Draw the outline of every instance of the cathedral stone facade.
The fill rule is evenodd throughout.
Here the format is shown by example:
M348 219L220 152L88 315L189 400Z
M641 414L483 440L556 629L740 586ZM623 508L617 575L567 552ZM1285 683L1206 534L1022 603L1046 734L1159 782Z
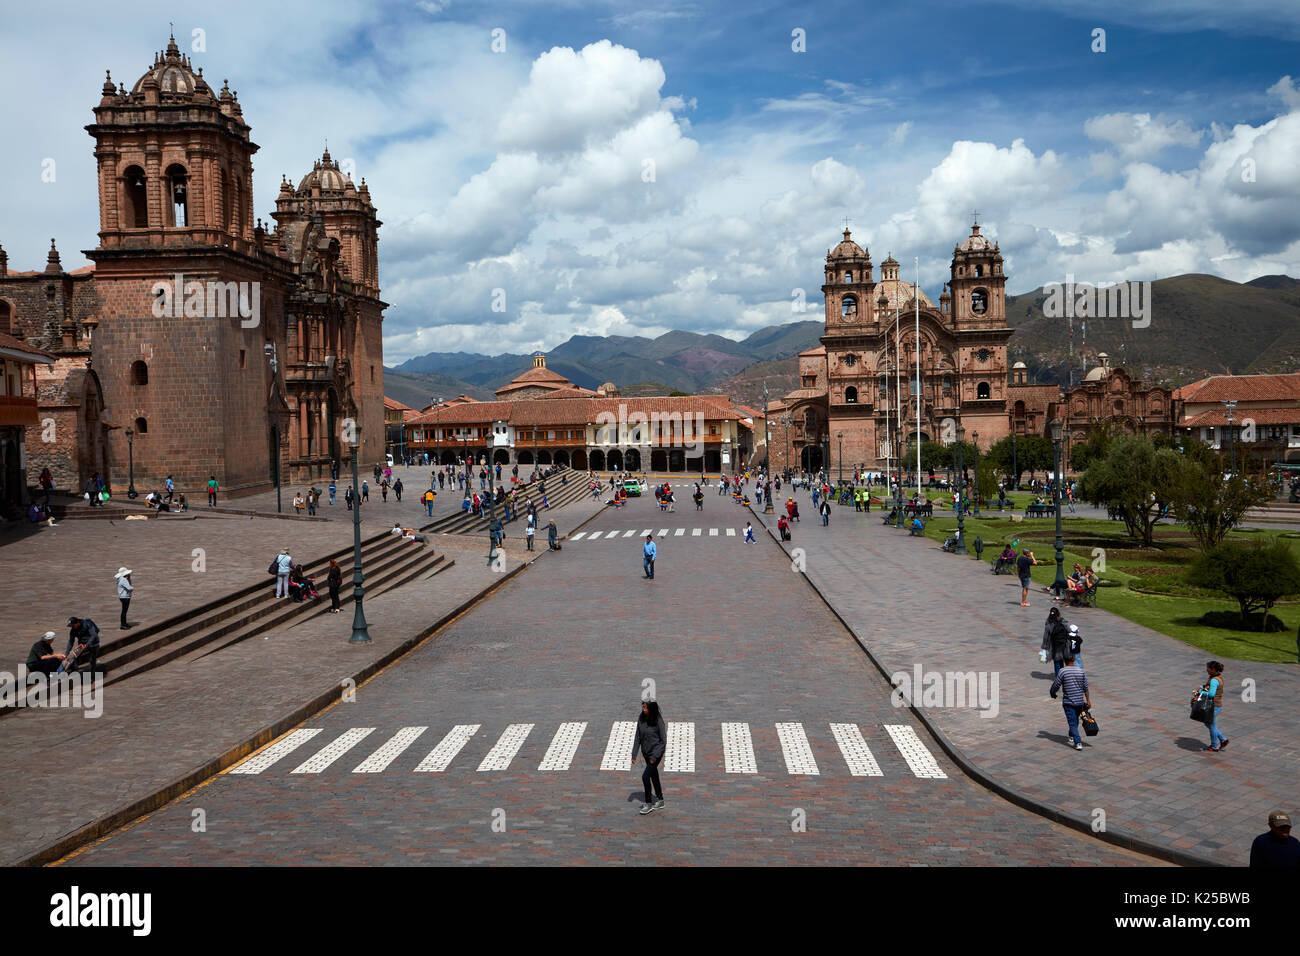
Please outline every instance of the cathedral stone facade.
M791 469L882 469L917 439L951 442L957 425L964 426L967 438L985 448L1009 434L1013 426L1010 408L1017 401L1043 402L1030 386L1008 380L1007 345L1013 331L1006 325L1004 262L997 243L982 235L975 223L969 236L953 250L949 277L937 306L918 287L902 280L892 254L881 265L880 281L875 280L870 252L855 242L846 228L841 242L827 253L824 272L825 330L820 346L799 355L800 386L768 410L772 428L772 460L778 468L786 457ZM921 404L918 429L917 393Z
M93 470L110 476L115 488L126 489L130 432L137 487L153 488L171 473L180 489L197 495L211 474L230 492L269 488L278 470L286 483L328 474L332 463L349 459L342 423L349 418L361 425L361 459L368 465L383 456L382 312L377 265L378 218L364 179L357 187L326 151L296 187L283 179L270 230L253 216L252 158L258 149L229 84L215 91L172 40L129 90L106 79L88 131L95 143L100 221L97 247L86 251L95 267L65 274L53 246L44 272L12 273L0 265L0 311L14 336L57 355L59 362L37 378L42 410L58 406L70 428L56 428L58 442L41 441L38 428L28 431L29 470L49 465L61 487L77 487Z

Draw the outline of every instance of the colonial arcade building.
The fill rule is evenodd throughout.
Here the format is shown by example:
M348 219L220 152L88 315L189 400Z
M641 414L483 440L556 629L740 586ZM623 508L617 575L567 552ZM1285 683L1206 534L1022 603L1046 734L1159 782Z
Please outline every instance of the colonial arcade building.
M1003 259L997 243L982 235L976 222L968 238L954 247L949 276L937 305L918 287L900 279L900 264L891 255L881 263L880 281L875 280L870 252L853 240L847 227L840 242L827 253L824 272L825 330L818 346L799 355L800 387L769 408L772 461L777 468L785 459L791 469L883 469L917 440L952 441L944 422L965 427L966 439L986 448L1011 432L1015 407L1022 425L1032 415L1043 416L1041 388L1008 379L1007 344L1013 333L1006 323ZM917 393L921 403L919 428L917 421Z
M286 482L328 475L331 463L350 457L339 438L344 418L360 423L363 462L379 461L383 453L382 311L377 264L378 219L364 178L358 187L326 151L296 186L283 178L270 229L253 216L253 156L258 149L234 91L212 88L172 39L129 90L106 79L88 131L95 143L100 221L97 246L86 252L94 268L64 273L53 246L45 272L11 273L0 262L0 315L12 336L60 359L36 378L42 406L60 407L71 424L54 444L27 440L29 470L49 465L60 487L78 487L93 470L110 475L114 487L126 488L129 435L137 485L152 488L171 473L181 491L196 491L214 474L226 491L266 489L279 471Z

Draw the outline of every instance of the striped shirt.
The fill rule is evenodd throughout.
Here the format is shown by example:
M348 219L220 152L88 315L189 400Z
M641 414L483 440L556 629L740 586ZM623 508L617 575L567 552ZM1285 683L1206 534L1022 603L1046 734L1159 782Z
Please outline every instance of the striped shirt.
M1089 690L1088 680L1082 668L1076 665L1069 665L1062 668L1054 680L1049 694L1055 699L1058 689L1063 689L1063 696L1064 702L1079 706L1085 705L1085 695Z

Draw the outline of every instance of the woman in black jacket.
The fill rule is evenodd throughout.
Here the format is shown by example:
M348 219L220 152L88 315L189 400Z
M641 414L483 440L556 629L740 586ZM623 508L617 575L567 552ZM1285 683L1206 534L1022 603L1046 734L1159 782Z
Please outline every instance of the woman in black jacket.
M666 724L656 701L651 700L643 703L636 729L632 763L636 763L638 752L646 757L646 766L642 776L645 796L645 802L638 812L644 815L665 807L658 769L666 749L667 735ZM652 784L655 798L652 802Z
M340 607L341 570L336 560L331 559L327 579L331 603L331 613L339 613Z

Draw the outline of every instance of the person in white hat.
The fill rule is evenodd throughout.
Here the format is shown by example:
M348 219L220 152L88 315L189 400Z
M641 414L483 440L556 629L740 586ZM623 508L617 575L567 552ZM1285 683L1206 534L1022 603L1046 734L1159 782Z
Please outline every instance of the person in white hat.
M125 567L120 567L115 577L117 583L118 595L121 605L120 629L129 629L132 625L127 622L127 613L131 600L134 588L129 577L133 572Z

